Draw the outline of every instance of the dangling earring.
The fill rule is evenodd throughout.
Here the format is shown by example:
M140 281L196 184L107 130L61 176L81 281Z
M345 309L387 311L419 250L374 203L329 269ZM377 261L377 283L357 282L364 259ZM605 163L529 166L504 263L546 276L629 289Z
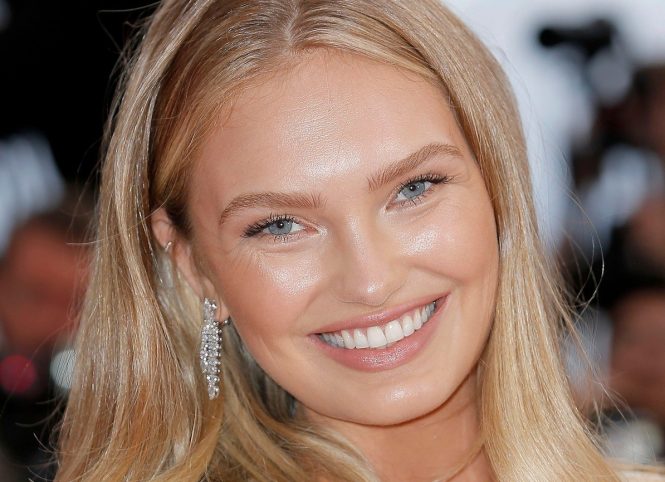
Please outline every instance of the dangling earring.
M202 372L206 379L208 387L208 395L211 400L216 398L219 394L221 345L222 339L221 331L223 326L229 323L228 318L220 323L215 317L215 312L217 309L217 303L213 300L205 298L203 307L204 315L204 322L201 333L200 359Z

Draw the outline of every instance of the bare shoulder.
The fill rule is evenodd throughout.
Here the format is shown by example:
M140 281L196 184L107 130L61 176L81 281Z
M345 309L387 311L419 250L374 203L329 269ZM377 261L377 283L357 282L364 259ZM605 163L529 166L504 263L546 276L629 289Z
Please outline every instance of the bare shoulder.
M622 471L622 479L626 482L665 482L665 467L634 467Z

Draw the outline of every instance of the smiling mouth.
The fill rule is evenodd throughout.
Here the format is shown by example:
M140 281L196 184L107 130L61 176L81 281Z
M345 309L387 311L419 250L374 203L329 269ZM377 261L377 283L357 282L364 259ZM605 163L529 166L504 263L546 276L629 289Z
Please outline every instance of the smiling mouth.
M385 324L363 328L348 329L331 332L321 333L317 335L323 342L335 348L352 349L380 349L390 347L395 343L414 334L429 320L436 309L438 303L435 301L410 311L400 317Z

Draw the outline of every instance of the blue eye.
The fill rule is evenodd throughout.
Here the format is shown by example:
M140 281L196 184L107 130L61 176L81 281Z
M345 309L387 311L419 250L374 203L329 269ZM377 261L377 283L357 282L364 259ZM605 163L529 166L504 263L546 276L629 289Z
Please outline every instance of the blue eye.
M432 186L432 182L422 180L424 181L414 181L407 184L402 187L398 193L397 197L397 201L412 200L422 195Z
M264 228L264 232L277 236L281 236L291 234L294 223L293 220L287 219L278 219L270 224Z
M274 238L283 240L305 229L305 227L289 216L283 215L278 216L271 216L267 219L258 222L251 225L246 228L243 234L244 237L265 236L273 236Z

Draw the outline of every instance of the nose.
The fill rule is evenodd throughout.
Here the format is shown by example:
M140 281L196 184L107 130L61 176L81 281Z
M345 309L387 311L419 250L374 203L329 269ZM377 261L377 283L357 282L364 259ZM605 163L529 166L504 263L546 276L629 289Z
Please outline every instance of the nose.
M346 222L344 231L337 236L335 250L330 259L334 276L333 284L336 297L342 302L362 304L373 307L384 306L406 282L407 269L405 259L400 256L399 243L385 230L380 229L378 225L356 221Z

